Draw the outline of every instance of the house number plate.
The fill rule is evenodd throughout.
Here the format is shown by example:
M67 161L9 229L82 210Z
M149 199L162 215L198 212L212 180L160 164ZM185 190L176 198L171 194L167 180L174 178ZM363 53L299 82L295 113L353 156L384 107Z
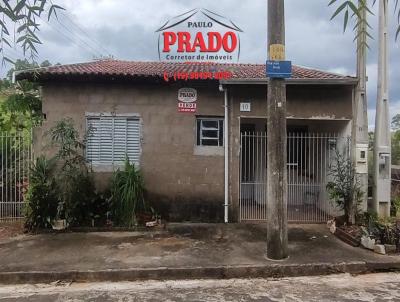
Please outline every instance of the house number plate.
M251 112L251 103L247 102L244 102L240 103L240 112Z

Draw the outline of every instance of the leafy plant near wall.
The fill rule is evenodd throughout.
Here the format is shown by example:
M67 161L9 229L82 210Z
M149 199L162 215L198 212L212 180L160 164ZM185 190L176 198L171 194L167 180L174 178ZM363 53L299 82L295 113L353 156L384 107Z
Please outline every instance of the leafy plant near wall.
M84 156L83 157L85 145L80 139L79 133L74 127L72 119L63 119L50 129L51 146L56 148L57 152L55 156L59 164L56 180L59 197L60 202L58 206L58 218L65 218L69 225L77 226L90 225L93 220L103 218L109 210L109 204L96 191L93 180L87 168ZM102 205L101 209L98 205Z
M65 119L58 122L49 132L51 142L50 146L56 148L56 154L52 159L47 160L42 156L37 159L35 164L31 171L31 176L27 195L26 218L25 226L27 230L34 230L42 228L50 228L55 219L66 219L68 225L73 226L91 226L94 224L105 224L108 215L110 211L110 202L106 195L101 194L97 192L92 178L86 166L83 154L84 144L80 139L79 133L74 127L72 119Z
M26 217L25 224L25 228L31 231L43 228L51 228L51 223L57 214L58 196L56 190L56 184L54 176L54 167L55 169L54 161L50 160L47 160L42 156L37 159L30 172L30 182L28 191L26 195L25 215Z
M400 218L400 195L396 196L394 196L391 201L391 215L396 217L399 218Z
M385 244L396 245L397 252L400 252L400 225L396 217L384 218L379 218L377 212L364 212L359 218L358 223L366 228L364 234L376 240L380 244Z
M144 200L144 181L141 172L137 169L133 163L130 163L127 157L124 164L124 170L119 169L114 173L111 190L112 190L112 211L114 223L120 226L131 227L138 224L138 219L137 215L140 213L145 213L151 211L151 209Z
M0 103L0 127L1 131L14 132L32 128L40 125L42 118L42 102L37 84L27 81L20 81L18 82L2 92L4 96L4 101Z
M51 128L48 134L50 135L51 143L51 147L55 147L57 151L55 156L62 164L61 170L67 169L68 170L80 169L87 170L85 164L85 159L83 155L85 144L81 140L78 132L74 126L73 119L67 118L57 122L54 127Z
M31 129L41 124L43 119L41 93L40 94L39 84L30 80L21 80L13 83L13 78L14 72L42 67L48 67L52 65L48 60L46 60L39 64L36 61L30 62L26 59L22 60L18 59L12 68L8 70L6 77L0 80L0 131L11 133L18 133L22 131L29 133Z
M67 220L68 224L72 226L86 226L91 224L91 220L94 219L92 212L93 201L97 199L97 194L92 179L89 174L85 171L74 167L74 168L65 169L59 173L57 180L61 204L59 208L60 210L58 214Z
M346 153L342 153L338 150L336 150L334 162L329 166L329 175L332 180L326 185L330 199L334 201L341 210L344 210L345 220L347 224L354 224L356 215L358 210L358 206L362 200L363 194L359 180L356 175L354 164L350 157Z

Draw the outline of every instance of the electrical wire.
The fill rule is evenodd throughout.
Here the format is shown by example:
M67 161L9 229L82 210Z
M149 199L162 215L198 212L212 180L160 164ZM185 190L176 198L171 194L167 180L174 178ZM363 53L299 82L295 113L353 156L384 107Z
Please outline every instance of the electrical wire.
M69 20L70 23L74 26L90 40L98 47L102 49L107 55L112 56L111 52L102 45L102 43L101 43L96 40L83 29L82 27L69 17L67 13L61 12L61 16L62 15Z
M89 48L95 52L96 53L100 54L100 58L103 55L99 50L93 47L84 40L79 36L71 30L61 22L60 22L58 18L57 17L57 22L68 32L72 35L71 36L77 39L87 46Z
M39 18L47 23L52 29L56 31L62 35L71 42L77 46L83 49L87 52L91 54L93 57L94 58L98 57L98 54L97 54L91 50L91 49L84 46L80 44L79 44L66 34L62 31L56 27L54 26L49 22L41 17L39 17ZM101 53L100 54L101 56Z

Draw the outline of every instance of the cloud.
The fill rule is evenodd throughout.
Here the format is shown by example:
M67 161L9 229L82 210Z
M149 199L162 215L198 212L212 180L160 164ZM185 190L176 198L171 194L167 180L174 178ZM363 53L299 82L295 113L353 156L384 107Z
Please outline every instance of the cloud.
M158 60L156 29L169 19L196 7L203 7L228 17L245 31L241 36L241 63L263 63L267 58L267 1L263 0L242 1L238 0L199 0L195 2L183 0L89 0L82 1L69 0L54 0L67 9L59 15L59 21L53 20L48 24L41 19L41 30L39 34L43 43L39 48L39 62L48 58L51 62L72 63L92 60L94 56L113 54L115 58L130 60ZM356 46L353 42L353 33L351 28L343 34L342 19L329 20L335 8L327 7L327 1L315 0L285 0L286 26L286 40L287 56L294 64L312 67L339 73L354 75L356 70ZM370 42L371 49L368 53L368 84L369 124L373 126L376 97L378 48L377 43L377 4L374 8L375 15L369 17L369 22L373 28L371 32L374 37ZM400 69L399 42L394 43L395 18L391 15L390 28L390 87L391 113L400 111L400 104ZM7 68L2 68L1 75L5 74ZM22 55L13 53L16 57Z

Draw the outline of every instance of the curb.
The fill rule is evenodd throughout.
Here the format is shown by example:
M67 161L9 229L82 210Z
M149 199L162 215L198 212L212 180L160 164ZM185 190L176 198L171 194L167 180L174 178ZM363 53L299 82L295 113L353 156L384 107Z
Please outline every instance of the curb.
M167 267L133 269L88 271L72 271L56 272L36 271L0 272L0 284L43 283L48 283L56 281L93 282L107 282L153 280L205 279L259 278L274 278L325 275L342 273L359 274L400 270L400 263L396 262L388 263L369 263L361 262L335 263L291 264L274 264L262 266L232 266L210 267L165 268Z

